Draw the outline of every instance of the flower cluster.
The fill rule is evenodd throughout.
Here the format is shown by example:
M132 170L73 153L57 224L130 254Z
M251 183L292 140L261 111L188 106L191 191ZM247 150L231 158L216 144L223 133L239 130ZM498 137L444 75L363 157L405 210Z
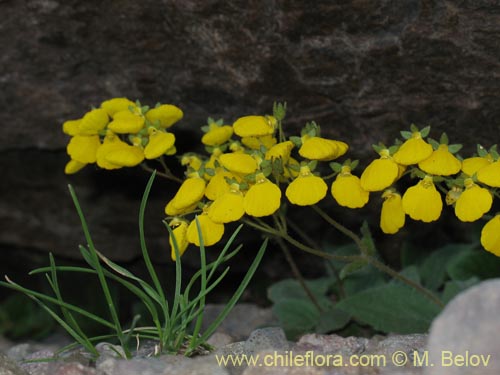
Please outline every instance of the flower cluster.
M65 173L70 174L76 173L88 164L96 163L98 167L109 170L139 165L146 159L155 159L165 154L170 155L175 154L175 135L166 130L183 117L183 113L178 107L168 104L163 105L157 104L154 109L142 105L138 102L133 102L125 98L115 98L102 102L99 108L93 108L80 119L66 121L63 125L63 132L72 137L67 146L67 152L71 160L66 164Z
M298 136L285 137L282 126L287 105L275 104L272 115L251 115L238 118L232 125L209 118L201 140L208 154L187 153L179 158L186 169L185 178L174 197L166 204L165 213L182 256L189 244L200 245L196 214L205 246L215 245L223 237L225 224L241 220L261 224L264 217L281 215L280 208L287 203L298 206L312 206L323 200L329 192L338 205L353 209L364 207L372 194L379 194L381 202L380 227L385 234L396 234L405 224L406 217L428 223L438 220L443 210L443 197L446 204L453 207L456 217L463 222L471 222L484 218L491 208L500 183L500 158L495 146L487 150L478 145L478 154L465 159L457 155L462 145L449 144L446 134L442 135L439 142L429 138L430 126L420 130L412 124L410 131L401 131L403 139L388 147L382 144L373 146L379 157L370 162L358 177L353 173L359 161L345 160L342 164L334 161L347 153L348 145L341 141L322 137L320 127L314 122L307 123ZM144 161L175 153L175 136L166 130L183 116L182 110L172 105L157 105L153 110L123 98L116 98L102 103L100 108L91 110L80 119L64 122L63 131L72 136L67 148L71 160L66 167L66 173L74 173L87 164L96 163L100 168L110 169L137 165ZM500 214L489 219L482 231L481 242L485 249L500 256ZM399 182L405 175L418 181L403 192L398 191Z

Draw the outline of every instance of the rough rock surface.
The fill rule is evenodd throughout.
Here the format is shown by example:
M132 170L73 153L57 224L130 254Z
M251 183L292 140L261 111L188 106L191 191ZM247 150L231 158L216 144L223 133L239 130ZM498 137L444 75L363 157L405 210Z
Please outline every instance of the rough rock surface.
M360 0L347 2L273 1L174 0L154 1L85 2L74 0L2 0L0 4L0 44L3 48L0 63L0 119L3 131L0 140L0 166L3 182L0 186L0 250L9 257L32 260L34 251L45 252L49 250L69 258L79 257L76 246L83 241L65 186L68 181L75 184L92 225L95 241L113 259L129 261L139 254L136 230L136 214L145 179L134 172L101 173L90 168L76 177L66 178L62 172L66 159L64 150L66 139L59 129L63 120L78 117L91 106L113 96L126 96L153 104L157 101L175 103L185 110L185 119L178 126L187 138L180 147L181 151L189 149L201 134L194 131L208 116L224 118L229 121L240 115L269 112L273 100L286 100L289 105L290 126L297 128L314 118L328 134L349 142L355 155L369 152L369 145L380 140L389 142L398 135L398 130L413 123L434 125L436 137L445 129L455 142L478 141L488 145L497 141L500 95L500 7L496 1ZM158 259L165 260L169 255L164 254L166 233L160 222L168 188L163 184L151 202L149 233ZM2 273L16 265L4 261Z

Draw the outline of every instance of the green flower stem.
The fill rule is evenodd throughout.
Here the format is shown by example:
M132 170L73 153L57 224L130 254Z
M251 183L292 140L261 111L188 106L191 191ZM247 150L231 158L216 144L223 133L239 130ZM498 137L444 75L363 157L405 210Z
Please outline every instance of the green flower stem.
M144 163L141 163L140 165L142 169L150 173L152 173L156 171L156 175L179 183L182 184L183 180L179 178L172 174L168 168L167 168L165 172L160 172L148 166Z
M336 221L317 206L312 206L313 209L327 222L354 241L362 254L361 258L367 261L375 267L382 271L412 287L430 299L436 304L442 308L444 305L432 292L420 285L405 277L384 264L372 256L369 255L369 250L366 245L359 236Z

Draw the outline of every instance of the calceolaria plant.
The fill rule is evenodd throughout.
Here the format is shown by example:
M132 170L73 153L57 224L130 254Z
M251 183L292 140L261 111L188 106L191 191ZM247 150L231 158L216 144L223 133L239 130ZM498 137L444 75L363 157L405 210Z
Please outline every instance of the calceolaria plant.
M308 330L332 331L341 329L350 321L357 320L382 331L408 331L408 326L381 324L377 318L388 310L372 308L380 300L397 314L404 309L415 312L413 316L390 320L396 322L413 319L421 323L414 329L423 330L460 285L447 286L445 276L428 282L429 268L413 268L396 271L386 265L378 254L367 225L363 223L359 231L348 228L319 206L324 200L331 199L340 207L359 210L375 199L380 205L380 230L387 235L394 234L401 230L409 219L426 223L436 222L447 205L461 222L487 221L481 232L480 243L488 253L500 256L500 214L489 215L500 184L500 158L494 145L488 150L479 145L476 154L465 158L458 155L461 145L450 144L446 133L437 142L429 137L430 127L418 128L413 124L392 145L374 144L374 157L362 172L357 171L358 161L347 158L349 147L344 141L324 137L318 124L313 121L306 123L299 134L285 134L286 104L274 103L272 115L249 115L238 118L232 123L210 118L202 130L201 142L206 152L201 154L192 152L176 156L186 171L182 179L171 172L165 159L176 155L175 136L170 127L183 118L183 112L172 104L158 104L153 108L122 98L114 98L89 111L79 119L65 122L62 130L71 137L67 147L69 160L64 172L72 174L89 164L104 169L140 166L148 171L153 171L150 161L163 168L155 174L180 184L174 196L166 200L164 221L168 230L171 257L180 272L180 259L190 246L199 248L203 270L195 275L208 291L208 283L217 265L228 258L225 232L235 223L241 223L258 231L271 240L281 249L295 276L294 287L271 287L269 296L281 321L299 333ZM154 285L147 287L91 247L82 249L84 257L101 279L117 276L112 271L138 282L142 296L148 298L147 307L156 303L162 307L165 328L159 323L155 329L162 348L178 349L189 320L196 318L201 307L182 298L172 305L172 311L189 311L188 318L176 318L175 312L168 314L160 284L153 277ZM309 210L352 241L353 246L333 251L329 244L318 244L314 233L305 233L301 226L293 221L290 210ZM291 247L324 258L332 270L331 278L315 282L305 282L290 251ZM215 266L205 264L205 247L216 246L222 242L226 244ZM133 331L151 334L152 330L141 331L134 327L123 331L115 319L112 323L121 342ZM71 270L52 265L48 276L57 296L56 270ZM303 315L310 310L309 322L300 328L291 310ZM206 339L206 335L198 335L199 324L195 324L192 340ZM18 288L37 298L41 296L10 282L8 286ZM71 308L59 301L65 316ZM97 271L103 261L111 270ZM324 296L333 292L337 304ZM354 275L365 281L361 285L354 281ZM82 331L66 324L71 329L81 336ZM195 301L203 304L204 292ZM167 337L177 337L173 346ZM263 247L253 265L262 257ZM180 320L182 329L173 328ZM172 330L183 334L169 336ZM448 274L456 276L458 267ZM451 277L453 283L465 281ZM382 287L374 279L387 283ZM151 264L145 252L146 265ZM302 291L295 293L299 284Z

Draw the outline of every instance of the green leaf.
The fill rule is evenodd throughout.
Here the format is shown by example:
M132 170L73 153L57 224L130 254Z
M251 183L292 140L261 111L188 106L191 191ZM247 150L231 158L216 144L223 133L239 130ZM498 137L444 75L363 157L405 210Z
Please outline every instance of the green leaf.
M500 277L500 258L499 258L492 254L482 250L464 253L454 259L448 264L447 271L450 277L454 280L467 280L473 277L477 277L482 280L492 278Z
M462 144L451 144L453 145L449 145L448 148L449 152L453 154L457 153L457 152L463 148Z
M334 308L321 312L317 323L316 325L315 332L320 333L327 333L339 330L346 326L351 319L351 314L337 308Z
M432 146L434 150L437 150L439 148L440 144L440 143L433 139L429 138L428 137L427 142Z
M400 274L406 278L420 285L421 283L420 277L417 266L412 265L412 266L407 267L400 271L399 274ZM393 279L392 281L391 279L391 283L403 283L402 281L397 279Z
M301 137L295 136L291 136L289 139L295 146L299 148L300 146L301 148L302 142Z
M411 333L422 333L427 331L433 319L440 311L439 307L417 291L405 285L393 283L378 287L367 289L343 300L336 304L337 308L341 309L351 314L359 320L370 325L377 330L404 334Z
M427 126L425 127L421 130L420 131L421 136L424 138L428 136L431 128L430 126Z
M482 145L478 144L477 145L477 152L480 157L486 157L488 154L488 152Z
M293 279L286 279L278 282L269 287L267 294L268 299L275 303L287 299L300 299L309 300L309 298L297 280ZM311 280L306 280L306 284L314 295L317 297L325 296L333 283L332 278L327 277Z
M408 131L401 131L400 133L403 138L404 139L408 139L412 138L412 132Z
M444 144L448 145L449 143L449 139L446 133L444 132L443 132L440 138L439 144L440 142L440 144Z
M291 298L289 299L282 300L274 304L272 308L273 313L279 320L288 338L293 339L302 334L313 331L320 318L320 313L316 307L308 300Z
M368 255L373 255L377 252L374 240L373 239L369 226L366 220L364 220L360 229L360 231L362 235L362 241L366 246L368 253Z
M442 301L446 304L458 294L468 288L480 282L479 278L473 277L464 281L460 281L454 280L446 282L442 296Z
M333 162L329 164L330 168L335 172L338 173L341 171L342 167L343 166L339 163L337 162Z
M362 261L358 261L352 262L344 266L341 270L339 274L339 278L343 280L344 279L349 275L367 266L368 262L365 260L360 260Z

